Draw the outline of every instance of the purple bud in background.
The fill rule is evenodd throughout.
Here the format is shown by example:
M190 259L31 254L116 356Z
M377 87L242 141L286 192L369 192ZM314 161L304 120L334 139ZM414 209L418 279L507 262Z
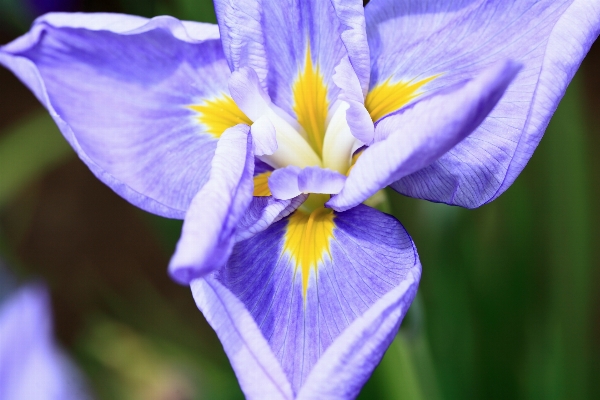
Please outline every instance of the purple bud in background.
M75 11L75 7L79 0L26 0L27 5L30 11L33 15L38 16L49 12L66 11Z
M53 400L88 399L80 375L56 345L52 336L52 324L47 292L41 285L30 285L12 293L0 305L0 399L21 400L35 399L40 400Z

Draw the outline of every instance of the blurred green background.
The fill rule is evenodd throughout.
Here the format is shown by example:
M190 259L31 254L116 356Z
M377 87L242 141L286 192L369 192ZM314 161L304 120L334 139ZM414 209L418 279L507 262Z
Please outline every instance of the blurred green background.
M416 242L424 268L419 292L399 335L359 397L365 399L600 399L600 271L599 267L600 209L595 200L600 194L600 116L600 45L595 45L578 72L532 160L513 186L499 200L473 211L410 199L389 191L391 212L404 223ZM216 336L196 308L189 289L175 284L167 277L166 268L182 223L155 217L134 208L94 178L74 154L38 102L10 72L0 68L0 256L9 262L19 280L44 279L51 289L57 339L79 365L98 399L240 399L244 398ZM0 0L0 43L5 43L25 32L36 15L50 10L122 12L147 16L167 14L184 19L215 22L211 0L81 0Z

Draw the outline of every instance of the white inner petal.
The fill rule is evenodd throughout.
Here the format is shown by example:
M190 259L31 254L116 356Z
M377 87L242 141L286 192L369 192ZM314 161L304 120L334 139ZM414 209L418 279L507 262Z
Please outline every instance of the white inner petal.
M270 108L267 114L276 131L277 149L273 154L266 156L261 156L260 159L276 168L282 168L290 165L294 165L302 168L310 166L323 166L319 157L308 143L296 129L280 116L274 110Z
M323 166L330 169L341 173L346 174L352 162L352 153L360 143L351 133L346 118L346 112L349 107L348 103L344 102L340 102L336 107L334 112L328 125L324 139L323 150Z

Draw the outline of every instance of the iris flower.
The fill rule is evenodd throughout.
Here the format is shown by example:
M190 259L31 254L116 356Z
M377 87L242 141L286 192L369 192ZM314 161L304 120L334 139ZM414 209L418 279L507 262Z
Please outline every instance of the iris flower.
M0 399L15 400L81 400L89 398L82 384L81 378L69 361L57 348L52 339L51 320L47 293L42 286L30 285L15 292L0 305Z
M530 158L571 78L599 32L600 6L599 0L372 0L366 7L354 0L214 0L219 26L160 17L150 19L114 14L50 14L37 19L29 33L0 49L0 62L13 71L44 104L71 145L96 176L132 204L163 217L184 219L182 235L168 269L176 281L190 285L198 306L218 334L247 398L355 398L393 339L417 289L422 270L414 243L396 218L362 204L387 185L404 195L471 209L494 200L511 185Z

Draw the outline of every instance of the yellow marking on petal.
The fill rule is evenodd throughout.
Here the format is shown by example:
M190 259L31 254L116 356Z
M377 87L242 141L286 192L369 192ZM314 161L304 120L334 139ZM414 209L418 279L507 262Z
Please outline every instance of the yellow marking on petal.
M415 82L414 80L408 81L400 81L395 83L391 83L391 78L375 86L367 95L365 102L365 106L369 112L371 117L374 122L388 114L398 110L405 105L422 94L419 90L422 86L440 76L436 75Z
M205 100L202 104L188 106L193 110L201 114L196 119L206 127L206 131L218 139L225 130L241 123L251 125L252 121L241 111L233 99L228 95L222 94L221 96L213 99Z
M309 276L312 269L316 273L316 268L319 262L323 261L324 256L331 258L330 247L330 241L333 236L333 231L335 226L334 219L334 212L330 209L320 207L309 213L298 210L291 215L285 232L283 249L292 257L295 262L295 267L294 274L301 273L302 277L303 294L305 299L307 291Z
M327 88L318 65L315 67L312 62L310 47L307 50L304 70L300 72L299 76L293 86L294 105L294 109L299 123L306 132L308 141L319 157L322 157L323 144L325 133L327 115L328 111Z
M260 197L266 197L272 195L270 189L268 185L268 180L272 173L271 171L268 171L257 175L253 177L254 185L254 189L253 196Z

